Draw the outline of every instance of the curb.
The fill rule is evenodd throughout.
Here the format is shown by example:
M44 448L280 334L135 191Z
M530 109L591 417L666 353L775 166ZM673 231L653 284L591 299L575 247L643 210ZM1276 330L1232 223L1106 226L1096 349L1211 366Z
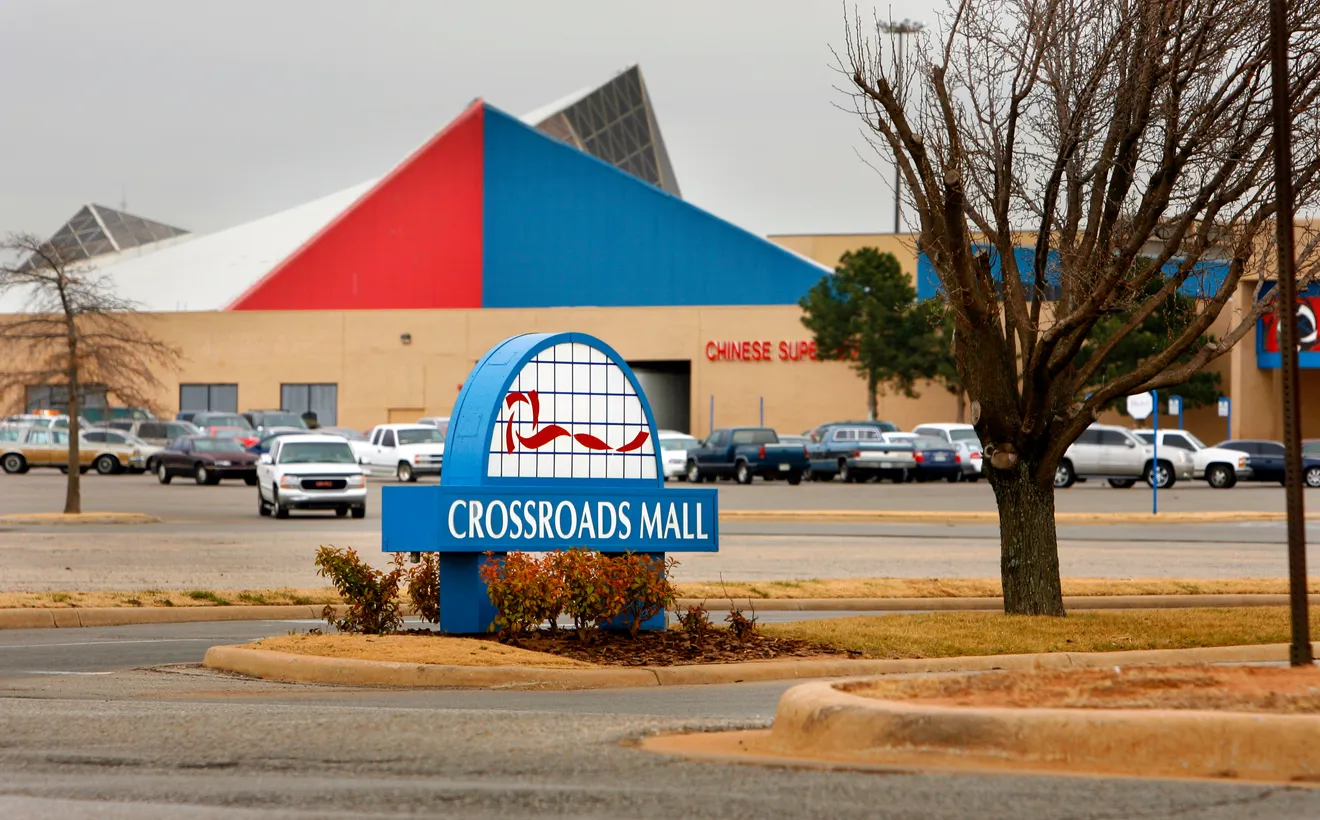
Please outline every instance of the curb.
M207 650L203 664L208 668L270 680L305 683L415 688L584 689L722 684L814 678L1005 670L1024 671L1039 668L1062 668L1219 663L1247 663L1287 660L1289 647L1285 644L1097 653L1061 653L943 658L939 659L863 660L827 659L770 661L657 667L581 669L541 669L529 667L474 667L419 664L320 657L234 646L215 646Z
M161 518L139 513L91 512L74 514L52 513L9 514L0 516L0 525L26 526L67 526L90 525L136 525L161 523Z
M999 524L999 514L995 511L924 511L902 510L722 510L719 514L721 522L758 521L829 521L844 522L964 524ZM1202 512L1176 512L1154 515L1150 513L1102 513L1056 512L1055 519L1057 525L1192 524L1286 521L1286 513L1255 511L1206 511ZM1308 515L1306 520L1320 520L1320 516Z
M916 761L924 765L995 768L1018 767L1042 770L1173 777L1205 777L1279 781L1314 780L1320 775L1320 757L1314 751L1320 740L1320 717L1183 710L1137 710L943 707L867 698L848 693L847 684L811 683L792 688L782 696L772 728L764 742L764 750L774 755L872 763Z
M28 608L0 609L0 629L104 627L125 625L268 620L322 620L323 604L311 605L244 605L181 607ZM951 598L755 599L735 598L734 602L761 611L810 612L890 612L1003 611L1002 598ZM1288 605L1288 595L1240 595L1065 596L1064 603L1068 610L1157 609L1203 607L1215 608ZM708 604L718 599L677 599L678 607ZM1320 607L1320 594L1311 594L1310 602ZM347 606L335 605L335 613L342 615ZM412 614L411 608L404 606L404 614Z

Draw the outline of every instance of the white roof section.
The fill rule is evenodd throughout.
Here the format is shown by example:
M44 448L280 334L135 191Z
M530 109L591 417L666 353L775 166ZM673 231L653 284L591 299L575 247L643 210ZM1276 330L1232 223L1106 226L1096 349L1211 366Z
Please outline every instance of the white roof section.
M520 117L521 121L526 124L535 127L551 116L569 107L585 98L598 89L599 85L585 87L566 96L542 106Z

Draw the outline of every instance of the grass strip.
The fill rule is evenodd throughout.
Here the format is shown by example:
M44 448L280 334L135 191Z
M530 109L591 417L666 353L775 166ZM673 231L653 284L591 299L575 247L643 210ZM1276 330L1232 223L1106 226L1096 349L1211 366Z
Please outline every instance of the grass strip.
M766 635L818 642L880 658L936 658L983 655L1170 649L1286 643L1290 640L1289 615L1287 607L1240 607L1236 608L1194 608L1171 610L1125 610L1081 612L1062 618L1005 615L992 612L952 612L863 616L760 626ZM1312 609L1312 633L1320 626L1320 612Z
M338 604L342 602L335 590L329 587L314 589L233 590L166 590L154 589L131 591L110 591L0 592L0 609L31 608L120 608L143 607L207 607L237 605L310 605Z

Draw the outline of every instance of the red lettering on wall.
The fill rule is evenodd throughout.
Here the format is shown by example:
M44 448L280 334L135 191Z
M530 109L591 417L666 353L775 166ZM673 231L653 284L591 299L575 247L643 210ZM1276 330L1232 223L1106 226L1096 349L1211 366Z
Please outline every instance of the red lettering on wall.
M727 361L768 362L777 358L782 361L818 360L817 349L815 341L798 340L794 341L782 340L776 342L769 340L734 340L724 341L708 340L704 346L704 354L709 361Z

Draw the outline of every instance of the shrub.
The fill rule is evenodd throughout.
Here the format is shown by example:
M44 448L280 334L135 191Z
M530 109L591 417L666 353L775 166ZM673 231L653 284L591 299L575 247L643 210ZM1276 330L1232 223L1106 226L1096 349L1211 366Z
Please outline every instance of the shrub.
M488 552L479 569L481 579L485 582L489 597L498 612L491 628L501 628L509 638L531 631L542 622L547 608L543 593L544 587L542 562L528 553L512 552L500 558Z
M669 577L677 561L671 558L667 560L647 555L628 553L622 556L604 559L611 568L609 574L612 589L611 608L617 608L627 624L631 636L635 638L644 622L665 612L675 601L676 591Z
M710 620L709 613L703 604L687 606L684 610L677 611L675 615L683 632L694 642L700 642L709 636L715 627Z
M411 568L408 574L408 596L415 614L424 621L431 623L439 623L439 553L422 553L420 562Z
M736 606L731 606L730 611L725 619L738 642L743 642L757 633L757 618L754 609L750 618L745 615L742 610Z
M355 550L321 546L315 558L318 575L328 578L349 607L343 618L335 619L333 606L327 605L322 614L329 624L343 632L382 635L398 631L403 621L398 600L400 583L406 574L403 553L397 554L393 562L393 569L387 573L378 570L361 560Z
M572 549L546 554L545 569L559 578L562 589L562 611L573 619L573 626L579 639L585 641L591 636L588 631L620 613L621 605L613 599L613 592L605 557L593 550Z

